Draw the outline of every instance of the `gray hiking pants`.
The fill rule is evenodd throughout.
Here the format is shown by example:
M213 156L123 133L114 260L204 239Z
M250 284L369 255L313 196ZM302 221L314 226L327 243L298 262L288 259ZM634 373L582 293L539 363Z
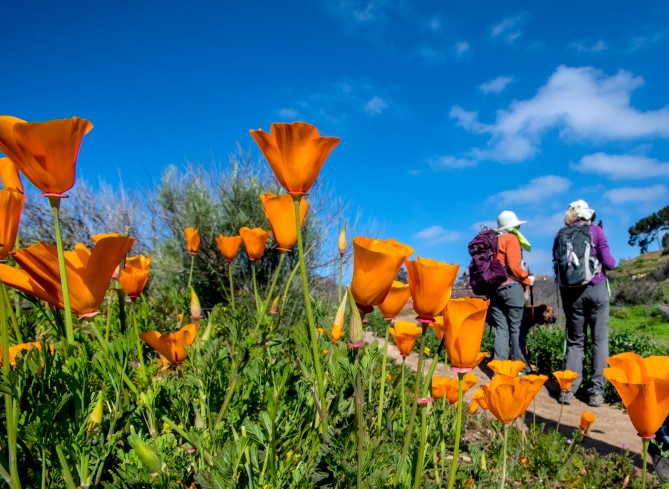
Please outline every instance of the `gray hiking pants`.
M520 360L528 364L520 343L521 325L524 307L524 299L523 286L515 281L509 284L500 286L490 297L491 302L489 308L492 321L495 328L493 358L501 360Z
M590 284L584 287L561 287L561 295L566 318L567 334L567 353L566 368L579 374L569 390L572 394L577 391L582 381L583 362L585 339L587 332L586 328L589 327L592 337L593 359L593 375L591 379L592 384L588 391L590 395L603 394L606 380L602 372L607 365L606 360L609 354L608 335L609 313L609 294L606 281L595 284Z

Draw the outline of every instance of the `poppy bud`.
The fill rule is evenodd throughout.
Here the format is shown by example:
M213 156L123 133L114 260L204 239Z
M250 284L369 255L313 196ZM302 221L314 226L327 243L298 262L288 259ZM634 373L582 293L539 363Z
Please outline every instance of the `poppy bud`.
M362 319L354 298L349 288L347 286L347 293L349 300L351 312L350 321L350 334L349 338L351 344L358 345L363 343L363 336Z
M346 252L347 243L346 238L346 226L347 222L345 221L343 226L340 232L338 242L338 250L340 254L340 255L344 255Z
M131 434L128 439L128 440L141 462L149 469L150 473L157 473L162 471L165 466L151 449L148 444L141 439L135 432L134 427L131 426Z
M271 305L269 313L272 315L276 315L277 313L279 301L280 296L278 294L274 299Z
M190 315L191 319L199 319L203 317L201 309L200 302L193 288L191 286L191 294Z
M90 415L89 419L87 423L86 430L88 433L92 433L98 431L100 427L103 415L104 395L103 391L100 391L98 397L97 401Z

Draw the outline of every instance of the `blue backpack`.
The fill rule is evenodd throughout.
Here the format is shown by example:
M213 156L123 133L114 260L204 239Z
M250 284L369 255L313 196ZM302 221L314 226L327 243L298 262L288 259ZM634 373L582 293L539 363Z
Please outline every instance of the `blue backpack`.
M501 284L509 278L506 268L495 258L498 252L497 231L487 228L479 232L468 245L469 254L472 256L469 266L469 281L475 295L489 295Z

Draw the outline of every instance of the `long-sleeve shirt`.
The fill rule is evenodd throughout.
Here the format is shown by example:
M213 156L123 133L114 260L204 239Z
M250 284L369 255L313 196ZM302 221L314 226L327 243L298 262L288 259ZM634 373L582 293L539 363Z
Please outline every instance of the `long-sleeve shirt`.
M498 236L498 253L495 258L501 263L506 266L509 275L509 279L502 284L503 285L514 280L524 285L529 286L531 282L529 278L529 273L522 267L522 251L519 240L514 234L509 233L505 233Z
M616 261L614 257L612 256L608 242L603 229L599 226L591 224L589 228L592 238L594 251L595 251L597 259L602 266L602 270L597 272L591 280L591 283L596 284L605 280L606 278L604 270L611 270L615 267ZM553 249L555 250L558 234L556 232ZM584 224L578 221L570 225L572 226L583 225Z

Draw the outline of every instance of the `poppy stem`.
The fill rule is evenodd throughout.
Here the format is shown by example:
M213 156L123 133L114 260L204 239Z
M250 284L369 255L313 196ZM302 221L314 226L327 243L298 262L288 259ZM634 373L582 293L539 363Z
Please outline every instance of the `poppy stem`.
M559 432L559 430L561 419L564 403L564 399L563 399L560 405L560 411L556 427L556 432ZM564 390L563 392L565 392Z
M54 221L55 234L57 249L59 268L62 290L66 332L66 340L67 344L65 349L66 357L74 346L74 333L71 309L71 305L64 253L59 216L59 210L61 197L49 196L48 198L52 210Z
M380 435L381 431L383 410L385 406L385 395L384 397L385 391L386 369L388 347L389 339L389 328L386 328L385 339L382 360L382 365L379 398L377 416L377 435Z
M452 462L448 486L448 489L452 489L455 483L457 468L457 463L459 451L459 445L461 436L462 416L463 394L463 382L465 373L458 372L458 402L456 416L456 428Z
M401 396L401 403L402 425L403 429L407 428L406 427L405 403L405 361L406 357L403 356L402 360L401 379L401 390L400 388Z
M315 369L319 404L322 408L324 413L321 418L321 427L323 434L327 429L327 417L326 415L327 409L323 383L323 373L317 341L317 332L314 321L308 285L301 228L300 223L300 213L299 208L302 195L292 194L294 202L296 227L300 269L303 286L303 290L306 312L308 323L312 354Z
M232 309L235 309L235 303L234 294L233 281L232 266L232 262L228 262L228 274L229 278L230 296L230 302Z
M338 298L338 302L341 302L342 298L343 276L343 254L340 254L339 263L339 277Z
M275 288L285 257L286 252L281 252L279 262L274 274L274 277L270 286L267 297L263 304L262 309L258 317L256 325L254 332L257 332L267 311L272 299L273 292Z
M193 273L194 267L195 254L191 254L191 263L189 275L188 284L186 290L190 290L191 286Z
M7 439L8 457L10 476L10 488L21 488L17 462L17 418L14 412L15 405L11 393L4 393L7 434ZM9 341L9 330L7 321L6 306L4 299L0 301L0 340L2 343L2 377L7 380L10 370Z
M11 320L15 335L17 344L23 343L24 342L18 326L18 322L15 314L14 309L12 306L7 287L4 283L0 282L0 287L2 290L2 300L4 300L6 304L6 309Z
M362 479L364 440L365 435L364 430L364 395L361 371L362 368L360 364L359 355L359 349L356 349L356 357L355 362L356 366L355 393L356 415L358 436L357 455L357 488L360 489L363 487Z
M145 382L147 381L146 371L144 362L143 358L143 354L142 343L140 339L137 321L136 301L134 298L132 301L132 310L134 331L135 333L137 345L137 353L140 365L141 375L142 380Z
M642 440L642 476L641 485L642 489L646 489L647 460L648 447L650 438L643 437Z
M501 480L500 489L503 489L505 485L506 473L506 455L507 451L508 429L508 424L504 422L503 429L503 447L502 458L502 475Z

